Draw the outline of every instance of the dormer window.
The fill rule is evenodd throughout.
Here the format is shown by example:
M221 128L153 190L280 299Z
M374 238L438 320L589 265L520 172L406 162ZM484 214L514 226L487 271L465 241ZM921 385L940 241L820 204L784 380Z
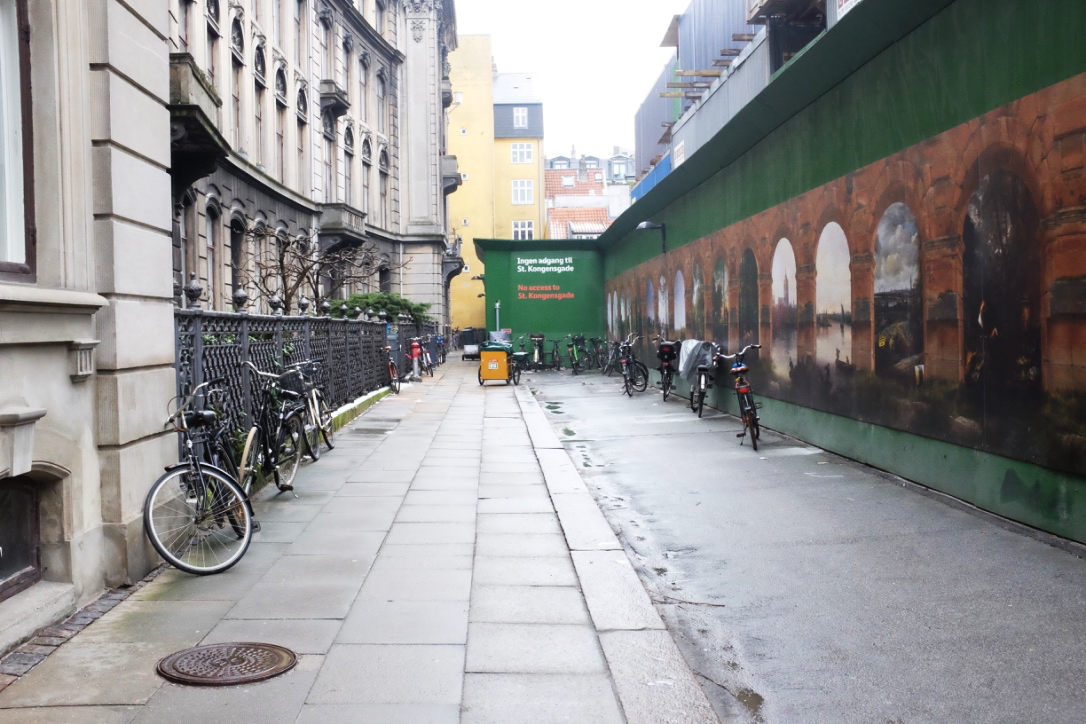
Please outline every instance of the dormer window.
M562 182L562 186L568 188L574 187L575 183L575 180L573 176L563 176L561 180Z

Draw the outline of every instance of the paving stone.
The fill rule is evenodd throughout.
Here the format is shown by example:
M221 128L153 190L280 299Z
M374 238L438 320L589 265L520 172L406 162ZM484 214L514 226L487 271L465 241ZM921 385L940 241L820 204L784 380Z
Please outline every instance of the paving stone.
M2 691L9 685L18 679L18 677L14 675L10 674L4 674L0 673L0 691Z
M201 645L242 641L251 641L268 643L283 646L299 654L326 654L333 642L341 626L341 620L320 620L228 619L219 622L200 643Z
M551 500L546 486L542 484L479 484L478 489L479 499L526 498Z
M469 491L474 492L479 489L478 477L451 478L446 476L431 475L426 477L418 477L411 483L411 490L434 491Z
M480 556L523 557L556 556L568 555L564 537L559 534L546 534L516 535L479 533L476 540L476 553Z
M476 516L476 505L404 505L397 514L396 521L405 523L418 522L475 522Z
M402 496L407 494L410 484L410 479L402 482L349 482L343 485L336 493L337 499L343 497L369 497Z
M383 484L409 483L413 478L415 473L415 469L395 471L370 469L365 467L356 471L348 477L346 484L366 483Z
M178 648L196 645L234 605L232 601L155 601L129 600L86 629L77 640L83 643L105 643L166 642L174 644Z
M554 513L501 513L499 514L480 514L478 521L478 529L479 533L536 534L561 534L558 518Z
M411 600L444 600L469 601L471 586L471 570L412 570L384 568L370 572L358 595L358 600L392 600L396 601Z
M475 506L477 502L477 495L470 491L443 491L411 490L403 500L403 505L468 505Z
M367 704L345 705L307 705L303 707L296 724L355 724L373 722L383 724L460 724L460 704Z
M70 722L74 724L128 724L140 712L140 708L133 706L57 706L55 707L32 707L12 709L0 709L0 724L58 724L64 722Z
M157 661L178 648L171 642L143 643L87 643L77 639L63 646L3 692L3 706L9 708L41 706L116 705L145 703L164 681L154 672Z
M67 639L79 632L75 629L56 626L52 626L44 629L39 632L40 636L53 637Z
M58 648L54 645L44 645L29 643L19 647L18 652L36 654L40 654L46 657Z
M336 638L336 643L381 644L466 644L468 621L468 601L446 601L368 600L360 597L355 603Z
M622 629L634 630L645 629L664 629L662 622L624 551L574 551L571 555L579 577L584 595L596 627L600 631Z
M609 677L605 674L556 675L552 674L466 674L465 679L461 724L567 724L571 722L591 722L595 724L624 724L621 708L617 700Z
M575 624L590 624L591 620L580 591L575 587L496 585L477 585L472 588L470 622L508 623Z
M453 522L447 523L438 522L434 523L403 523L397 522L392 527L387 536L386 543L395 544L419 544L470 543L475 540L475 528L474 523Z
M606 666L594 629L588 625L556 625L489 623L469 623L466 672L475 673L540 673L563 674L606 673Z
M381 549L379 558L383 561L390 558L397 558L401 557L415 559L421 562L432 560L440 562L443 556L467 557L469 561L474 552L474 542L453 544L399 544L386 542Z
M559 556L533 557L519 557L503 556L495 557L480 555L476 557L473 573L473 585L550 586L578 586L579 582L570 557L566 554Z
M0 662L0 674L5 674L17 676L21 676L31 669L45 658L44 654L16 651L4 657Z
M59 646L69 639L68 638L52 636L37 636L30 640L29 644L41 646L48 646L55 647Z
M293 619L341 619L345 617L372 562L372 558L363 556L311 555L282 557L263 577L225 616L232 619L266 619L270 618Z
M464 646L336 644L332 647L307 699L306 704L406 704L439 703L459 705L463 683L464 667Z
M629 724L655 724L666 721L675 721L687 724L720 724L716 714L683 658L670 634L666 630L654 631L618 631L601 633L600 640Z

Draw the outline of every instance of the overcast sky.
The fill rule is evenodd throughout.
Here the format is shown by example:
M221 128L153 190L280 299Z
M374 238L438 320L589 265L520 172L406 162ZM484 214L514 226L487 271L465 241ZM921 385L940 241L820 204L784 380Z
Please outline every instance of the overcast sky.
M682 13L692 0L546 0L537 4L518 0L455 0L458 35L490 35L494 58L499 72L533 72L544 103L544 151L546 156L568 155L574 146L578 155L610 156L615 145L633 151L634 115L674 51L659 47L673 16Z

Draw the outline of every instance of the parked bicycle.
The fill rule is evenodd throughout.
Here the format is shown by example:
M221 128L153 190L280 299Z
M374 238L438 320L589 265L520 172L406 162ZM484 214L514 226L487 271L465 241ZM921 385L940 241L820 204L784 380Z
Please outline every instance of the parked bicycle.
M708 390L713 388L717 369L725 364L726 359L723 354L723 348L716 343L708 342L709 346L708 364L698 364L696 371L696 376L690 391L690 408L701 418L706 395Z
M633 391L643 391L647 389L648 375L647 369L643 363L636 359L632 346L643 337L631 334L618 346L618 363L623 379L623 390L627 395L632 397Z
M585 337L582 333L578 335L566 335L565 338L571 341L567 344L567 350L573 375L577 375L586 366L588 355L585 349Z
M317 383L317 378L321 373L322 359L302 361L289 366L289 369L297 371L301 389L294 390L301 393L304 404L302 408L306 434L305 440L308 454L315 461L319 459L321 451L320 444L322 439L329 450L334 449L335 445L334 437L335 431L331 406L326 400L324 390Z
M661 387L664 401L666 402L673 388L675 371L675 362L679 355L680 341L668 341L661 336L653 337L653 341L657 343L657 357L660 363L657 369L661 375Z
M550 360L549 364L552 369L556 371L561 371L562 367L561 365L562 357L560 353L559 340L554 338L552 341L552 346L550 354Z
M244 363L264 382L258 405L244 443L240 471L240 482L246 495L269 480L273 480L280 491L293 490L293 483L301 463L302 449L305 444L305 429L300 405L301 394L283 387L283 378L298 374L294 371L278 375L261 371L249 360Z
M248 499L233 474L210 461L216 460L222 465L232 464L222 415L208 408L208 390L224 381L220 378L200 385L187 397L175 400L176 406L168 421L181 436L184 448L184 459L168 468L147 493L144 506L144 529L153 547L166 562L182 571L202 575L221 572L236 564L248 549L256 526Z
M387 344L384 348L387 355L387 367L389 379L389 386L395 394L399 394L401 387L401 382L399 370L392 354L392 347Z
M751 349L761 349L761 344L750 344L734 355L720 355L723 360L734 360L729 372L735 377L735 388L741 416L743 423L743 431L736 436L743 439L749 432L753 448L756 452L760 436L760 422L757 410L761 404L755 402L751 386L745 376L749 372L749 368L744 359L746 353Z
M598 369L602 369L607 360L607 349L606 340L595 337L588 338L587 350L588 366Z
M607 354L604 365L601 369L601 374L608 376L619 369L619 353L622 342L616 340L609 343Z
M545 365L545 351L544 347L545 343L545 335L541 333L533 333L528 336L532 344L531 361L531 365L534 370L542 370Z
M437 363L440 364L444 364L447 360L447 354L446 341L443 335L436 335Z

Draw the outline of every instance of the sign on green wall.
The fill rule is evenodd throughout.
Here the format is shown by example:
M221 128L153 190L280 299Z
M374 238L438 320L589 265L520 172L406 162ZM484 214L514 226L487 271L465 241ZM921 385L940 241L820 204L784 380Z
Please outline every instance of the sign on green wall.
M475 240L481 257L486 263L486 284L487 328L511 329L514 341L521 335L543 333L550 339L563 337L568 334L583 333L589 336L603 336L605 328L603 274L601 256L591 241L565 240L508 241L504 240Z

